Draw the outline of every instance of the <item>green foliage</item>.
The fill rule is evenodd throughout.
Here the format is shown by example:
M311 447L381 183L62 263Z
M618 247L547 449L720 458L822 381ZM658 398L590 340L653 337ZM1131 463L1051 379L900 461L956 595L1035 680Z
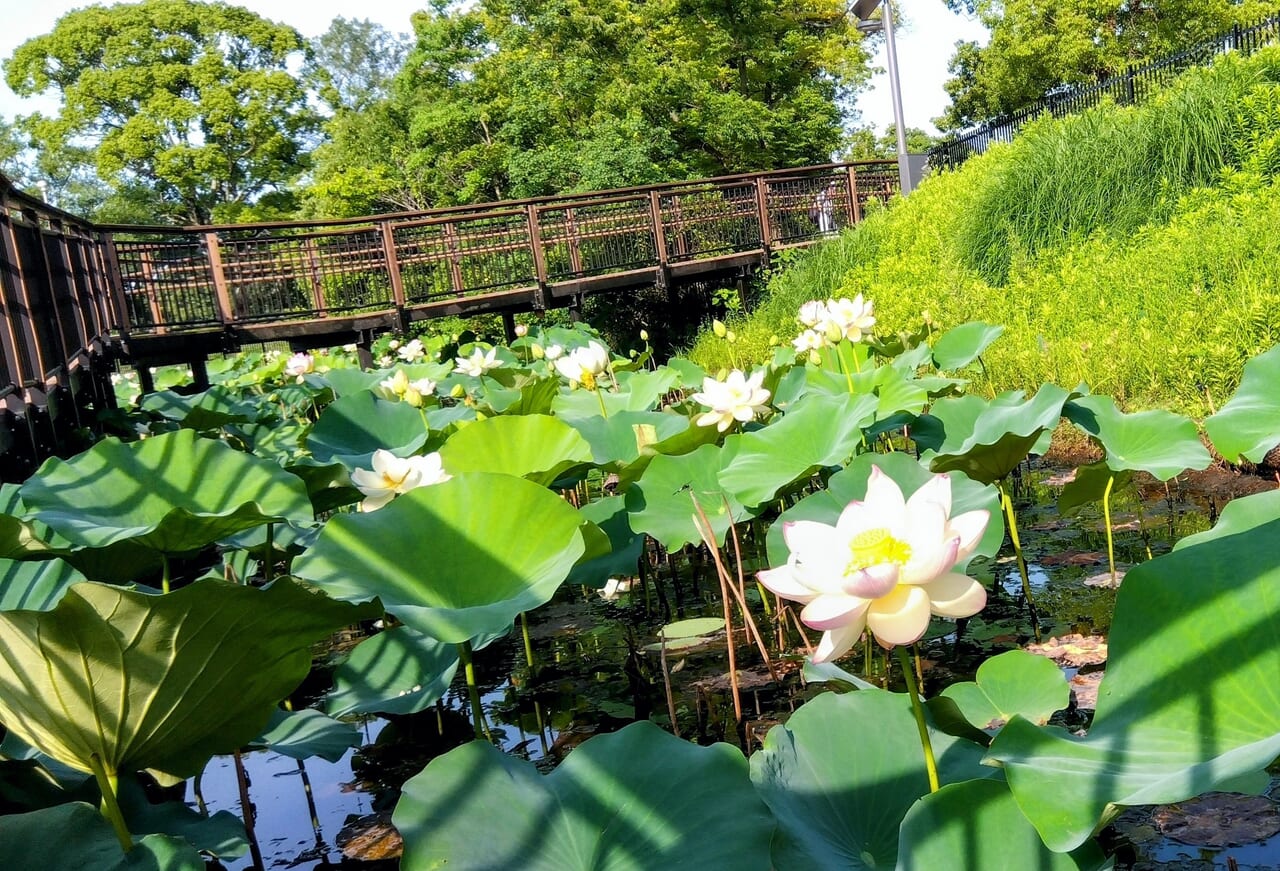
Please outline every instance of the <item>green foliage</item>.
M1038 122L1012 143L927 180L909 198L871 215L852 232L809 251L772 279L767 297L750 317L734 324L739 360L768 360L771 335L787 342L799 332L795 311L808 299L864 293L875 302L878 335L915 331L923 318L935 329L977 320L1006 326L1006 333L983 353L978 385L994 392L1012 389L1034 390L1047 381L1069 386L1084 382L1128 408L1161 405L1199 416L1208 413L1237 387L1244 362L1280 341L1280 241L1270 230L1280 219L1280 189L1253 168L1269 139L1262 131L1269 115L1256 106L1280 88L1280 51L1268 48L1247 59L1223 57L1210 68L1188 74L1164 96L1136 108L1103 107L1073 118ZM705 330L688 355L710 371L732 364L724 343Z
M212 219L234 219L297 176L306 164L301 146L316 124L302 85L287 67L305 48L299 33L237 6L189 0L150 0L141 3L81 8L62 16L50 33L25 41L5 64L6 80L18 95L31 96L52 91L62 100L58 113L51 117L37 113L22 120L24 129L38 150L71 156L75 165L92 168L118 195L139 181L154 192L165 217L184 223L207 223Z
M750 785L746 761L738 749L723 743L704 748L681 740L643 721L584 743L548 776L541 776L531 763L516 759L480 740L466 744L432 761L424 771L406 783L392 820L405 839L404 871L448 868L460 871L631 871L650 868L729 868L762 871L769 868L769 841L774 832L769 812Z
M959 43L948 68L954 77L944 85L953 102L938 124L950 130L1018 111L1062 84L1088 84L1134 65L1158 59L1228 31L1233 24L1246 24L1277 11L1277 4L1266 0L1194 2L1179 0L1157 4L1125 4L1118 7L1075 0L949 0L949 5L968 7L992 32L985 47L972 42Z
M613 4L599 0L573 0L547 6L510 4L496 0L455 6L439 0L413 18L416 42L387 97L360 111L340 111L328 126L329 142L317 151L311 210L340 215L359 209L411 208L597 189L823 161L840 143L839 101L865 82L867 74L861 35L849 24L843 5L832 0L751 1L727 6L713 2L670 0L641 4Z

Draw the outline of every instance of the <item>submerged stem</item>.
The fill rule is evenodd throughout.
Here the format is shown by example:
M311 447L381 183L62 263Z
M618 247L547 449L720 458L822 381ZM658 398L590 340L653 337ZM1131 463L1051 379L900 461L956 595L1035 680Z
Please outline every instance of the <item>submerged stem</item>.
M897 645L894 649L902 669L918 730L924 756L931 793L939 791L939 784L936 762L934 756L915 677L913 664L904 647Z
M1000 499L1004 512L1019 571L1024 594L1030 613L1033 631L1036 641L1040 641L1040 631L1036 609L1032 594L1027 564L1023 553L1017 528L1016 518L1009 493L1002 482L998 482L997 486Z
M1116 572L1114 554L1113 534L1110 507L1110 498L1115 478L1110 475L1103 496L1103 507L1107 541L1108 561L1112 586L1116 585Z
M162 568L162 592L167 595L170 591L170 563L167 554L161 552Z
M108 774L100 756L95 753L90 756L90 765L102 796L100 811L111 824L124 852L129 853L133 846L132 837L125 822L117 798L118 777L114 774Z
M265 557L262 566L263 570L264 582L270 584L274 579L274 523L269 522L266 527L266 536Z
M488 736L488 727L484 717L482 705L475 674L472 655L473 651L470 641L465 641L457 645L460 660L463 665L468 689L475 736L477 740L485 740Z
M527 665L532 670L535 666L535 659L531 641L527 616L527 612L520 612L520 619L525 653Z

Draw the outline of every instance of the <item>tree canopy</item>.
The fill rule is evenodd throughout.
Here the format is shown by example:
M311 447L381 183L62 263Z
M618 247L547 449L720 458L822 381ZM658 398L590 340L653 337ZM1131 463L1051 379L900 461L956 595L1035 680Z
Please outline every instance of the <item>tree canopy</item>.
M863 38L850 24L843 3L832 0L650 0L641 4L608 0L485 0L460 6L439 0L414 18L415 43L386 97L363 108L338 111L327 126L328 141L317 150L310 208L317 213L346 214L391 208L413 208L635 184L823 161L840 145L843 107L868 76Z
M151 206L173 221L196 223L232 219L281 195L306 166L305 139L319 123L308 103L304 85L289 71L289 62L303 55L306 45L297 31L226 3L188 0L145 0L141 3L80 8L61 17L51 32L24 42L5 64L6 82L23 97L53 91L61 98L61 109L52 117L36 114L19 119L23 130L40 154L54 154L80 172L89 171L104 180L114 196L145 186L152 194Z
M935 121L941 129L956 129L1016 111L1031 104L1058 86L1091 82L1124 70L1128 65L1143 63L1186 48L1230 29L1233 24L1251 22L1280 10L1276 0L1138 0L1122 3L1087 0L947 0L950 7L977 15L992 33L986 47L970 41L958 43L949 67L952 77L945 86L953 101L944 115Z

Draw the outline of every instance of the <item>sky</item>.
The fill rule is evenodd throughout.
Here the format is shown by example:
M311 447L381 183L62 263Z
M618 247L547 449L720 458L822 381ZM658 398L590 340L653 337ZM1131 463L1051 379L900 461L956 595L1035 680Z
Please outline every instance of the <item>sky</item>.
M902 83L904 114L907 126L935 132L930 120L942 113L948 101L942 86L947 77L947 64L957 40L974 39L985 42L987 32L979 23L951 13L941 0L900 0L901 16L896 37ZM393 32L411 33L410 15L427 4L422 0L370 0L358 5L346 0L231 0L270 19L290 24L308 38L325 32L334 17L370 18ZM0 32L0 58L8 58L17 46L28 39L51 31L57 19L67 12L89 4L81 0L44 0L37 2L2 0L4 25ZM872 89L861 94L856 106L863 122L872 124L882 131L894 120L886 73L874 78ZM54 112L58 104L51 98L20 99L0 80L0 115L7 119L34 111ZM883 48L875 63L883 69L886 63Z

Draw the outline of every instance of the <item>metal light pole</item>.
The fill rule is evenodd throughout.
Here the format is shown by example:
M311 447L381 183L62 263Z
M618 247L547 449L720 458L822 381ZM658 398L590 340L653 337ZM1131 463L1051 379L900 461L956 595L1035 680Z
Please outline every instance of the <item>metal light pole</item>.
M907 151L906 133L891 3L886 2L882 4L881 0L856 0L850 10L857 22L858 30L867 34L883 31L885 37L888 70L897 144L897 156L899 167L901 193L905 196L915 187L916 166ZM880 21L871 21L870 17L878 7L882 12Z

